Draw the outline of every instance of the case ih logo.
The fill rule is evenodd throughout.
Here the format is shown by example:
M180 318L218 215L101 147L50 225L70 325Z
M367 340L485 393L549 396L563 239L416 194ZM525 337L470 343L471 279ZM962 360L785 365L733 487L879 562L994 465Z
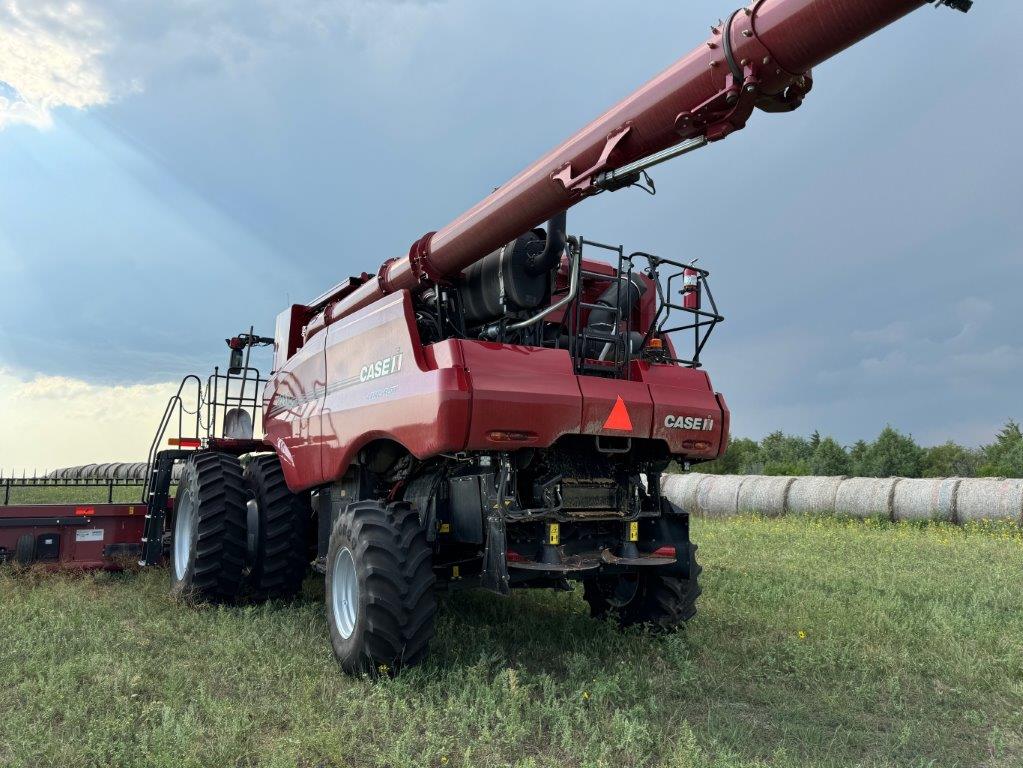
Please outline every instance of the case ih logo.
M402 365L403 353L399 352L397 354L384 358L363 366L358 377L360 382L365 382L395 373L400 371Z
M680 417L669 414L664 418L664 427L671 429L683 429L699 431L712 431L714 423L713 418Z

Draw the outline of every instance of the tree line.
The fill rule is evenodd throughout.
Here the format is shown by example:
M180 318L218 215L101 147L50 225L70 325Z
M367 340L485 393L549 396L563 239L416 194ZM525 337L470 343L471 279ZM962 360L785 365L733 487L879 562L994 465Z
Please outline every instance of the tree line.
M724 455L717 460L696 466L695 471L718 474L814 475L840 475L878 477L898 476L911 478L956 476L965 477L1023 477L1023 430L1011 419L998 433L992 443L976 448L965 447L952 441L933 447L921 447L912 437L887 425L873 442L861 440L850 446L843 446L830 436L823 437L816 431L808 438L775 432L758 441L747 438L732 438Z

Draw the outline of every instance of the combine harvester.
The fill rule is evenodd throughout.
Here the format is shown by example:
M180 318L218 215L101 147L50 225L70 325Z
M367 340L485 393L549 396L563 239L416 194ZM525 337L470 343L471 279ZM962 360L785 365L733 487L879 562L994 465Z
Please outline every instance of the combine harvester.
M687 513L661 495L660 474L672 459L690 465L716 458L725 450L730 412L699 364L701 353L720 316L704 270L685 262L566 236L566 210L594 194L650 184L649 168L725 138L745 126L754 111L789 112L799 107L812 87L811 68L926 3L921 0L759 0L730 14L699 47L445 227L415 240L405 257L387 259L377 273L352 276L306 304L291 306L276 318L273 370L266 383L249 368L242 352L271 341L248 334L231 340L233 363L225 379L216 374L188 408L179 396L165 415L157 443L176 425L173 449L153 451L145 492L147 511L140 561L155 566L170 552L172 591L188 599L227 601L294 597L311 567L324 574L330 642L342 667L351 672L389 673L424 660L433 631L438 586L478 586L505 595L514 587L566 588L580 579L593 614L671 630L695 614L699 572ZM936 4L968 11L969 0L942 0ZM177 494L171 499L172 471L181 465ZM262 387L262 401L234 391ZM255 419L262 418L264 439L252 437Z

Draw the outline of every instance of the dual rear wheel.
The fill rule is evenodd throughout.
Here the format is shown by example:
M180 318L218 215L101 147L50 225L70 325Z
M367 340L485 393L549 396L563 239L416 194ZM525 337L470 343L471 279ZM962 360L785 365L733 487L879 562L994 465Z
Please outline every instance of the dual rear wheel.
M304 498L288 491L277 457L272 455L254 456L243 469L237 457L216 453L200 453L192 457L183 469L176 498L172 555L172 593L181 598L196 601L231 602L246 597L253 600L288 599L299 593L308 567L307 533L311 512Z

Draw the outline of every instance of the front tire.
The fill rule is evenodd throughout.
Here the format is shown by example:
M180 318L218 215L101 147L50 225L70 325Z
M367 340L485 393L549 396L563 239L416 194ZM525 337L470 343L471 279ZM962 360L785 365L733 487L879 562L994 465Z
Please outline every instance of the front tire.
M307 531L311 513L307 497L292 493L287 487L279 460L276 455L264 455L251 458L244 471L244 478L251 495L247 508L251 545L248 587L254 600L291 599L300 592L309 564Z
M393 675L403 668L418 664L426 657L433 634L436 609L431 549L416 509L404 502L386 504L376 500L352 503L340 513L332 531L326 565L326 608L331 644L341 667L350 674Z
M584 580L584 597L594 618L616 617L622 627L644 625L656 631L673 631L695 616L697 599L701 592L697 578L702 570L696 559L696 545L689 543L689 578L661 574L657 570L611 576L598 576Z
M241 591L246 554L246 494L240 463L236 457L217 453L201 453L191 457L184 467L179 482L174 508L174 532L172 544L171 591L174 596L189 601L227 602L235 600Z

